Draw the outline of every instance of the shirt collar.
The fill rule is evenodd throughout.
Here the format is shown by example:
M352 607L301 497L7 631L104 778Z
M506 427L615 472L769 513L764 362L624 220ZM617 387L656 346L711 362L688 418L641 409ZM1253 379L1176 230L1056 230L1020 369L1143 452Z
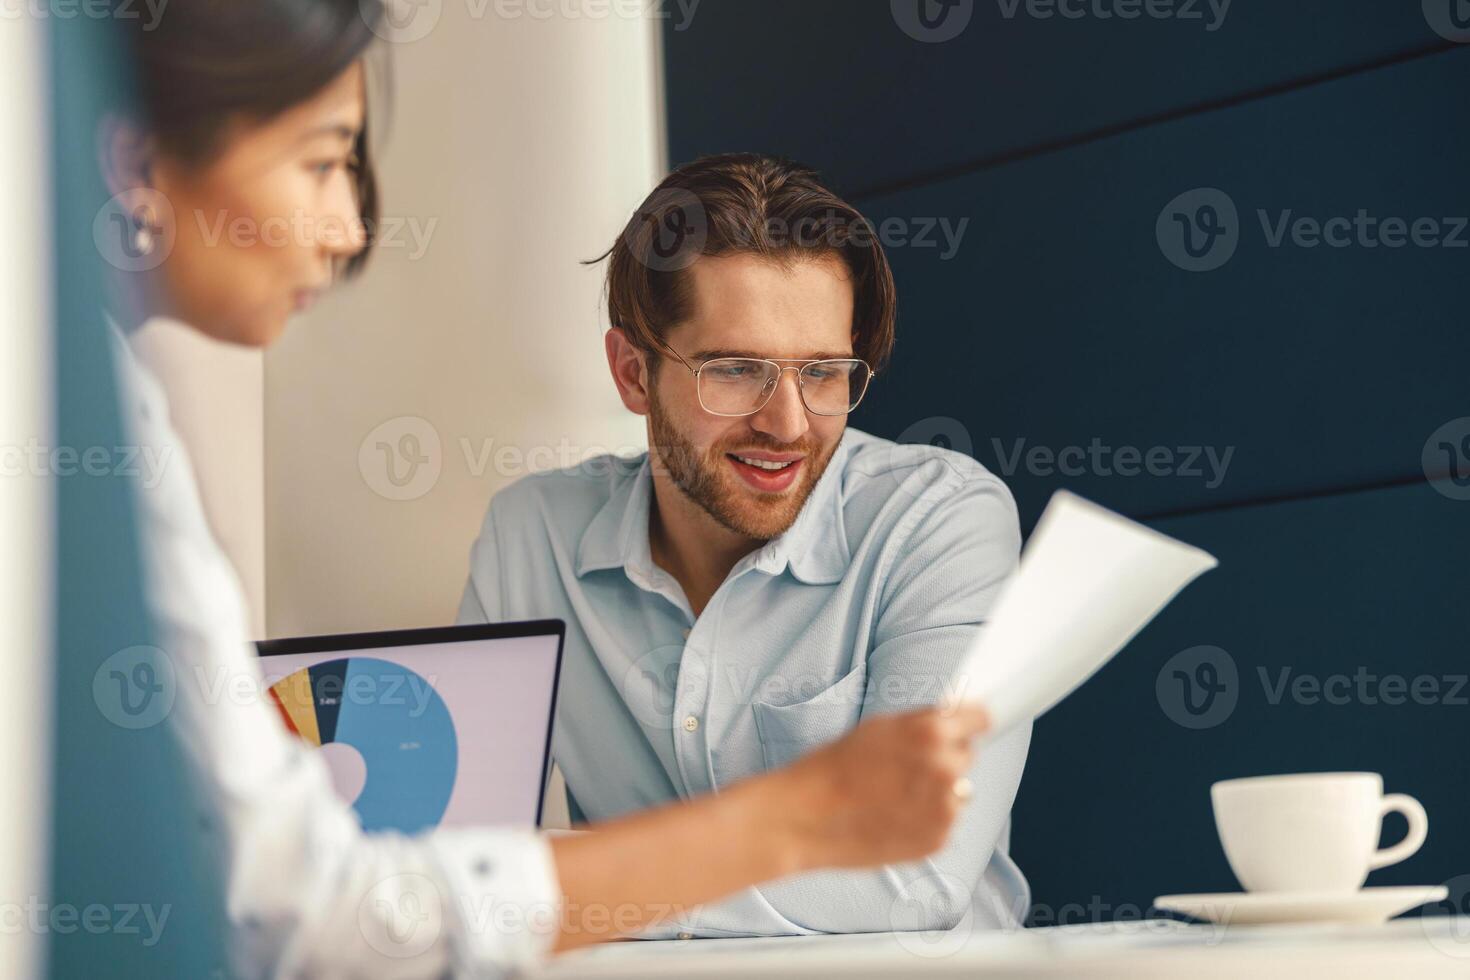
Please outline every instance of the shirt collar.
M843 472L848 452L848 440L845 434L820 480L790 528L743 560L742 564L775 577L789 568L797 579L807 584L833 584L841 579L851 561L843 519ZM624 567L632 581L648 589L658 577L651 556L648 528L653 489L650 461L646 458L635 474L620 479L608 499L587 527L579 543L576 572L579 577L593 571Z
M647 456L641 466L630 477L624 470L617 478L611 494L585 530L579 543L576 573L579 577L593 571L621 567L649 579L653 568L648 533L648 523L652 493L651 463Z

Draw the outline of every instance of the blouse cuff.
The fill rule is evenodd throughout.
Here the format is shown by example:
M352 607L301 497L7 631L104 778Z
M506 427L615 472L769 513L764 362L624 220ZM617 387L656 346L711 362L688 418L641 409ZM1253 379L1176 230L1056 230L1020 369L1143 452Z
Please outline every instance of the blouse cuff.
M446 896L455 976L508 976L543 962L551 952L559 931L562 897L551 848L539 834L528 831L461 830L441 828L425 839L433 844L452 894Z

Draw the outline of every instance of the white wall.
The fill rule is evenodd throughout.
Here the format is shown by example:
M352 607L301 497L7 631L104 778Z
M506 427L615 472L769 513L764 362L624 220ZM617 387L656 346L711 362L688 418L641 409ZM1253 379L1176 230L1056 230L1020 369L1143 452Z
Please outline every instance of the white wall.
M421 40L393 45L396 113L380 165L387 218L405 220L396 240L378 250L364 279L330 297L267 355L265 379L266 566L269 632L272 636L452 623L467 570L467 555L491 494L532 467L542 469L596 448L633 448L643 443L643 423L623 410L608 379L602 351L601 270L578 265L603 251L663 171L656 23L639 19L496 18L496 5L444 0L436 27ZM403 447L425 460L415 471L398 455L399 488L389 479L385 454Z
M14 473L14 457L0 480L0 541L5 542L5 558L0 563L0 649L5 659L5 680L0 685L0 744L8 749L0 768L0 893L7 902L45 893L50 714L54 648L52 640L51 480ZM51 375L50 245L47 216L45 93L42 24L32 17L0 22L0 138L0 186L5 220L0 225L0 432L0 447L24 447L31 438L50 446L52 427L48 381ZM41 937L22 930L0 941L0 977L38 976Z

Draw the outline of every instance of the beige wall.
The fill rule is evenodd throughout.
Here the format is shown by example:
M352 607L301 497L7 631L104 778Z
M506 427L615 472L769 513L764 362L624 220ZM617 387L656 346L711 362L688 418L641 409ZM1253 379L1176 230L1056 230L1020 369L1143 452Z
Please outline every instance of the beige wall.
M265 631L264 433L263 356L257 351L222 344L171 321L153 320L130 339L141 360L154 371L167 392L172 422L190 452L210 526L238 572L249 608L252 636L261 637Z
M642 445L643 424L623 410L608 379L602 353L601 270L578 265L602 252L662 172L655 23L634 19L496 18L493 5L445 1L436 27L420 41L393 45L396 114L380 164L388 235L362 281L330 297L267 355L265 374L265 523L268 630L272 636L452 623L467 570L467 555L491 494L525 472L573 460L594 449Z

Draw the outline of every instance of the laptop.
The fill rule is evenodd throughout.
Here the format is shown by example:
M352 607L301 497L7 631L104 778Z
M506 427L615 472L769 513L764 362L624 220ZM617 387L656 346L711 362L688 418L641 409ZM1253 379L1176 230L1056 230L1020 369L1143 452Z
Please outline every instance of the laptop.
M286 728L321 751L338 794L354 808L365 830L416 833L440 826L539 826L565 632L562 620L541 621L282 639L257 643L267 688Z

